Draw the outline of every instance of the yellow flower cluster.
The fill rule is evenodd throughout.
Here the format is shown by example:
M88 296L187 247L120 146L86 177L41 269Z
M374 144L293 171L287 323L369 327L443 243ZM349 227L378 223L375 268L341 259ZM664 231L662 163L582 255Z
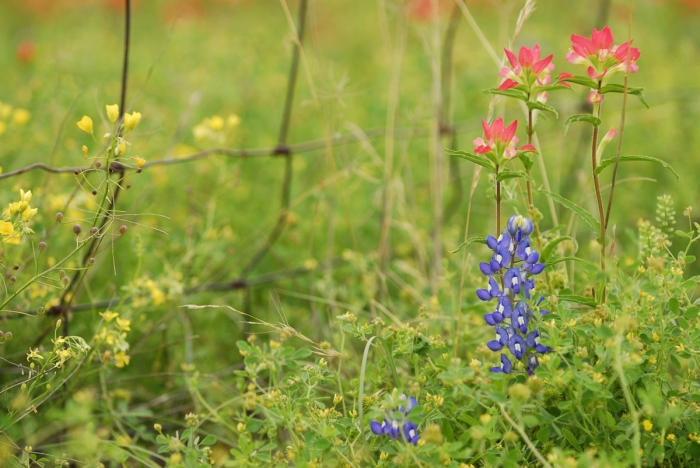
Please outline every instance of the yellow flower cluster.
M104 325L100 331L94 338L98 346L104 349L102 356L102 361L106 363L110 363L119 368L123 368L130 364L130 357L127 353L130 344L125 340L130 330L131 320L120 318L119 313L108 310L99 314L103 317Z
M14 126L19 127L23 126L30 120L31 116L30 112L28 110L21 108L13 108L13 106L0 101L0 135L4 134L7 130L9 121Z
M126 131L130 131L134 129L139 125L142 115L140 112L132 112L131 114L127 113L124 114L123 124ZM90 134L93 134L94 129L91 117L84 115L76 124L80 130ZM116 123L119 118L120 114L118 103L111 105L106 105L107 116L112 123Z
M31 190L26 192L20 189L20 200L15 202L11 202L2 214L2 220L0 220L0 234L2 237L2 243L13 244L20 244L20 239L22 234L33 234L33 231L25 224L38 213L38 208L32 208L29 204L32 198L32 194Z
M216 115L206 118L194 127L193 128L193 137L198 141L209 139L222 144L225 139L225 131L230 131L239 126L241 120L239 116L235 114L230 114L225 121L221 116Z

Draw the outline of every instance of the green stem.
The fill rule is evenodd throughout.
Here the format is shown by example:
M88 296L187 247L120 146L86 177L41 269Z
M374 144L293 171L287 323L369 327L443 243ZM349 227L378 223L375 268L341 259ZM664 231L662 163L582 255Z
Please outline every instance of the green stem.
M599 214L600 224L600 242L601 246L600 253L600 263L601 271L605 274L606 267L605 263L606 251L606 240L605 235L606 231L605 220L605 215L599 179L596 173L597 163L597 149L599 130L599 126L595 126L593 132L591 156L592 169L595 191ZM604 279L601 296L601 304L604 304L606 299L606 280ZM601 111L601 105L596 103L595 108L597 116L600 119Z

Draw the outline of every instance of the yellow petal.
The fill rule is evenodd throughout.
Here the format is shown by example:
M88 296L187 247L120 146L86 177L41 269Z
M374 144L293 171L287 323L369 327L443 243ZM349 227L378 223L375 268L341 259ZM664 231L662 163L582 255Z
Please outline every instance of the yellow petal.
M107 115L111 122L116 122L119 117L119 108L118 104L114 104L112 105L106 105L106 109Z
M88 116L84 115L81 120L77 122L77 126L86 133L93 134L93 123L92 119Z
M128 131L132 130L137 127L140 122L141 118L141 112L133 112L130 114L124 114L124 126Z

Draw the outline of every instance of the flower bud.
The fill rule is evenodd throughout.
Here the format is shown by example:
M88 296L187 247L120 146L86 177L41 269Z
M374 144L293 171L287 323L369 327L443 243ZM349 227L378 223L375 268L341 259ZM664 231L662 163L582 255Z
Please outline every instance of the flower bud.
M56 221L60 223L62 220L64 216L61 212L58 212L55 217Z
M13 337L13 336L12 332L6 332L4 335L5 341L11 341Z
M47 245L46 242L41 241L37 246L38 250L43 252L44 251L47 249Z
M80 234L82 229L80 225L78 224L77 224L73 226L73 232L77 235L79 235Z

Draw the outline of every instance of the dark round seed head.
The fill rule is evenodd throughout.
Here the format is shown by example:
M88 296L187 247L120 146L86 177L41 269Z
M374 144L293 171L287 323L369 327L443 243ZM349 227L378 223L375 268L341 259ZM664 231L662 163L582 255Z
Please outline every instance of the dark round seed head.
M37 247L39 251L43 251L47 249L47 245L46 242L41 241L37 246Z
M10 276L9 280L11 283L15 283L17 280L17 278L13 275L14 276Z
M66 276L66 274L64 270L59 270L59 278L62 278Z
M131 188L131 184L127 184L126 187L127 190Z
M80 174L80 171L79 170L75 170L74 172L74 176L75 174L76 176Z
M64 216L61 212L58 212L55 217L56 221L60 223L62 220Z
M142 168L138 168L135 170L137 171L135 172L140 174L142 172Z
M69 279L67 277L63 277L65 278L62 278L62 282L65 286L66 285L69 283Z
M95 261L96 261L94 257L93 257L88 260L88 265L94 265Z
M39 307L37 310L37 315L42 316L45 314L45 308L43 307Z
M94 195L97 195L97 190L92 190L92 192L90 192Z
M120 235L121 234L125 234L127 231L127 226L123 225L119 228Z
M92 235L96 235L98 232L99 231L97 227L92 227L90 230L90 234Z
M13 270L17 270L19 269L19 265L15 264L14 264L12 268Z
M80 225L79 224L75 224L77 225L74 225L73 230L76 235L80 234L82 229Z
M99 161L98 161L95 163L95 167L99 169L102 165L103 164Z

